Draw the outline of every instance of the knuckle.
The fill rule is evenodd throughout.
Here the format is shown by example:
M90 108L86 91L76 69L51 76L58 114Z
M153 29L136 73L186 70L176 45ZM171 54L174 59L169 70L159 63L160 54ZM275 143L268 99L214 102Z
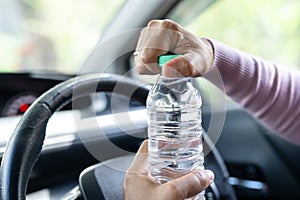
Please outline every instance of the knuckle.
M179 29L180 31L180 26L175 22L169 19L166 19L162 20L152 20L148 22L147 27L149 28L153 27L162 28L166 28L178 31Z
M169 29L178 31L179 29L179 25L173 21L168 19L164 19L166 20L163 20L162 27L164 28L168 28Z
M148 22L147 27L154 27L161 22L159 21L161 20L152 20Z

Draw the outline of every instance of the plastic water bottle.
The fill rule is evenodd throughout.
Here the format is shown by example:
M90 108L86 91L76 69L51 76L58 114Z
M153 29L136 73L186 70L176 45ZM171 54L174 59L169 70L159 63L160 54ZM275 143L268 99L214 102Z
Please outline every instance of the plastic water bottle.
M203 164L204 160L202 140L201 110L202 102L199 90L193 78L166 78L161 74L150 91L147 99L148 121L149 155L148 162L150 173L157 182L162 184L182 176L196 169L204 169ZM159 57L159 65L161 66L178 55L164 55ZM204 199L204 192L202 192L191 199Z

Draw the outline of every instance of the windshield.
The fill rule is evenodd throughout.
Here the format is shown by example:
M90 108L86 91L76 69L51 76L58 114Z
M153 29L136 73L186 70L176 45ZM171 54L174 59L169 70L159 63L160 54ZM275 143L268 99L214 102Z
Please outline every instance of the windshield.
M74 74L94 47L102 32L123 4L124 0L116 0L112 1L102 0L47 0L1 0L0 3L0 72L23 72L35 70L52 71L70 74Z
M201 37L209 37L225 43L242 50L279 64L285 67L300 68L300 61L299 57L300 47L300 42L299 38L300 32L300 14L299 9L300 5L300 1L294 0L290 1L282 0L245 0L241 1L231 0L205 0L201 1L195 0L187 0L181 2L168 17L178 22L193 33Z

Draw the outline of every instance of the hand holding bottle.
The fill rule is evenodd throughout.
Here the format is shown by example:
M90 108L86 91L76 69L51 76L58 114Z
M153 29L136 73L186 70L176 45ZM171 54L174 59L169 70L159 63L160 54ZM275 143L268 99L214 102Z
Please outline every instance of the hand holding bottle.
M186 30L178 24L170 20L153 20L149 22L147 27L142 30L136 49L135 56L135 63L138 74L157 74L162 72L165 77L185 77L190 76L195 77L203 75L209 71L213 63L213 50L212 46L208 40L199 38ZM166 63L162 70L157 64L158 56L168 53L166 52L171 52L177 54L181 54L182 56L176 58Z
M191 197L207 188L213 181L215 175L209 170L197 170L188 174L177 179L164 184L159 184L154 181L148 173L147 159L148 157L148 141L146 140L141 146L134 159L126 174L124 186L124 200L141 200L139 199L147 200L154 200L152 199L161 200L183 200L187 198Z

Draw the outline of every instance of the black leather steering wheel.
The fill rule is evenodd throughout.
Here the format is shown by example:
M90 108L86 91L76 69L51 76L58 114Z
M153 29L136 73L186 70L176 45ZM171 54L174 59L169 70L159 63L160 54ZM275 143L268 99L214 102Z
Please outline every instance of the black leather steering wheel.
M26 191L30 173L41 152L42 146L44 141L46 128L48 121L55 111L60 109L71 101L90 94L97 91L110 92L116 92L125 95L131 90L135 90L132 94L131 98L145 104L147 96L150 88L139 82L116 75L94 74L89 74L72 78L56 86L45 93L35 101L21 119L8 143L2 159L0 171L0 200L21 200L26 199ZM227 183L228 173L224 164L218 153L213 153L208 162L213 163L213 169L216 174L216 178L215 182L218 188L220 199L236 199L232 187ZM116 84L122 85L122 90L114 90ZM215 150L211 152L216 152L216 148Z

